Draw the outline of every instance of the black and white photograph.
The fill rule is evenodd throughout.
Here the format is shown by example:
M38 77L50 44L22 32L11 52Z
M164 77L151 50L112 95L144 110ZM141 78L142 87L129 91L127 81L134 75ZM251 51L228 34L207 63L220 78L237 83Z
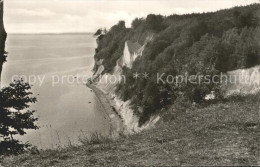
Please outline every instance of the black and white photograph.
M0 167L43 167L146 166L260 166L260 0L79 0L0 0Z

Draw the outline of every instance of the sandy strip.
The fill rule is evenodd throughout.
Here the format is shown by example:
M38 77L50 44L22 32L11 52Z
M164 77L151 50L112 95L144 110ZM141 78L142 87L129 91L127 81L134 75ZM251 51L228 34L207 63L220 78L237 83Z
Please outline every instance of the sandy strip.
M92 84L87 84L87 88L88 86L95 94L98 100L104 111L103 111L105 115L109 118L109 122L112 127L113 133L114 136L116 137L121 134L124 133L125 129L124 127L123 120L122 120L113 106L113 101L109 95L104 93L104 92L94 85Z

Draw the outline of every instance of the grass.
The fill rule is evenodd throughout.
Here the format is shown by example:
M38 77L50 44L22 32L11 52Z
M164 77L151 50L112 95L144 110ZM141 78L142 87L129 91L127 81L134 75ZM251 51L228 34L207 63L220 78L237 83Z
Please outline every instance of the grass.
M4 166L66 166L155 166L194 165L213 165L236 166L241 165L245 166L254 165L260 165L260 102L260 95L254 95L245 97L231 97L229 100L203 107L198 107L194 106L186 109L178 109L178 107L173 107L163 114L164 119L157 124L156 128L134 135L122 137L117 140L111 140L97 133L92 135L92 137L82 140L82 146L74 147L69 147L65 149L41 151L37 154L26 153L21 155L2 158L1 163Z
M82 145L95 145L107 143L111 143L113 141L112 137L108 136L105 136L100 133L96 131L97 132L92 132L94 133L90 134L90 137L85 137L87 136L81 137L79 137L79 140Z

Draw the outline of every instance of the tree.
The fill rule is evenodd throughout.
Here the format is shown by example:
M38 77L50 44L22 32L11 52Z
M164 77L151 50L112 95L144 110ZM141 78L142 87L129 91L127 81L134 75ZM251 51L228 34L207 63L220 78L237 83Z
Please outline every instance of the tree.
M233 13L234 21L236 26L240 28L247 27L256 27L258 23L258 18L254 16L255 15L251 12L253 11L247 11L242 13L236 10Z
M122 20L117 23L119 24L117 24L120 29L125 29L126 28L125 23L125 21L122 21Z
M100 30L99 28L93 36L96 37L101 35L103 30L100 28Z
M205 96L214 92L215 100L222 100L221 84L214 79L214 83L212 77L220 74L220 72L225 72L242 68L255 66L260 63L259 48L260 31L257 16L260 5L256 4L245 7L239 7L227 10L223 10L213 13L178 15L166 17L159 15L152 14L148 15L146 19L135 19L132 23L132 28L125 28L124 21L113 26L103 38L101 42L98 41L98 46L95 58L98 63L102 58L105 69L103 73L112 72L118 59L123 55L125 41L130 40L134 42L140 42L144 47L142 55L135 59L132 68L127 70L123 68L122 75L126 76L127 83L120 83L117 87L117 95L121 97L124 101L130 100L133 111L140 119L140 125L149 120L150 116L157 112L161 112L170 105L181 100L190 105L192 102L203 103L208 103ZM162 78L164 81L169 75L173 76L173 83L165 83L155 84L158 74L165 74ZM176 75L186 77L195 76L195 84L184 80L177 84L174 83ZM148 79L133 79L133 72L143 73L146 72L150 74ZM210 76L201 78L201 76Z
M36 97L32 97L32 92L30 92L31 87L28 83L24 83L21 79L12 83L7 87L0 90L0 116L1 114L0 121L0 136L3 140L0 143L0 154L15 154L23 151L31 145L27 144L21 144L18 140L14 139L14 135L26 135L25 129L36 129L40 128L34 123L39 119L34 117L35 110L29 110L30 104L37 101Z
M132 26L133 29L136 29L143 21L142 17L141 19L137 18L135 18L132 22L131 26Z
M150 30L156 31L157 32L162 30L164 26L162 23L163 23L163 19L164 20L162 15L157 15L151 14L147 16L146 21L146 28Z
M5 43L7 36L7 34L4 28L3 17L3 13L4 7L3 3L5 2L1 1L0 4L0 87L1 85L1 78L2 66L3 64L6 60L7 52L5 52Z

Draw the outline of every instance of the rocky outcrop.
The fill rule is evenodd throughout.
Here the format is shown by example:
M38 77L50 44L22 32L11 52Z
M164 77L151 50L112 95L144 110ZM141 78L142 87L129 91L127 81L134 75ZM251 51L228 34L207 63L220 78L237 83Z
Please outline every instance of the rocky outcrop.
M125 43L125 47L123 57L122 56L120 64L118 61L118 64L122 65L120 66L125 66L129 68L132 68L132 65L134 61L138 56L142 54L142 50L140 50L142 47L138 42L134 43L130 41L126 41Z
M5 43L7 35L7 34L4 27L3 18L4 2L2 1L0 1L0 87L1 85L1 77L2 67L6 57L5 56Z
M97 85L99 88L105 92L110 93L115 93L116 85L123 79L121 75L122 73L122 69L124 66L130 68L132 68L132 65L135 60L137 57L142 55L143 48L138 42L134 43L130 41L126 41L125 44L125 46L123 54L117 61L117 63L113 70L112 74L107 73L103 75L104 67L102 64L103 60L99 60L96 64L98 67L97 71L94 73L94 77Z

